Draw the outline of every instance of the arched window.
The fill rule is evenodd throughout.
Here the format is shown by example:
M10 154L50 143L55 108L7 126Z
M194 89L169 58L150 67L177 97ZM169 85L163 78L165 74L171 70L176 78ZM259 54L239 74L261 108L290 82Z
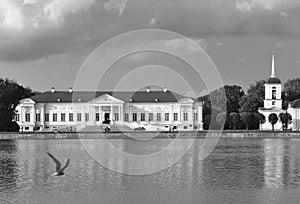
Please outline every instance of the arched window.
M276 99L276 87L272 87L272 99Z

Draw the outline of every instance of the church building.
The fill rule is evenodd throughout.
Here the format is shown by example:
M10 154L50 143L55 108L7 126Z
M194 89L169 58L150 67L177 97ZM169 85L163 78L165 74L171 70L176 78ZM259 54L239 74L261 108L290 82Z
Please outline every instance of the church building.
M81 91L83 92L73 91L71 87L68 91L56 91L53 87L52 90L21 100L15 111L15 119L20 127L20 131L35 131L86 130L98 130L108 125L111 127L122 127L121 130L131 130L138 129L148 131L173 131L181 130L185 131L202 130L203 126L202 117L202 109L203 103L191 98L169 91L165 87L163 90L153 91L148 88L144 91L130 92L119 92L105 91L93 92Z
M266 122L265 123L261 125L261 130L272 130L272 125L269 121L269 118L268 120L270 114L274 113L278 116L278 120L276 124L274 126L274 130L282 130L282 123L280 122L279 115L281 113L285 111L282 108L282 100L281 95L282 91L282 87L280 79L275 75L275 57L274 52L272 56L271 75L270 77L267 81L265 85L265 92L264 107L260 107L258 111L265 116L266 120Z

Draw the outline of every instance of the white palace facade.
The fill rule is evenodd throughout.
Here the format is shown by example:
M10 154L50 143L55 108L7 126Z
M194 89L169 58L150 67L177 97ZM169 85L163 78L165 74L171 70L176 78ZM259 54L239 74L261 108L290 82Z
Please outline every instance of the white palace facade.
M202 112L203 103L191 98L174 93L165 89L160 91L151 91L149 87L146 91L128 92L112 92L108 91L94 92L81 92L73 91L70 87L69 91L56 91L53 87L50 91L46 92L21 100L15 111L16 112L15 119L19 126L21 131L45 131L68 130L72 131L87 128L100 127L104 124L114 125L132 130L137 128L141 128L147 131L158 131L183 130L190 131L203 129Z

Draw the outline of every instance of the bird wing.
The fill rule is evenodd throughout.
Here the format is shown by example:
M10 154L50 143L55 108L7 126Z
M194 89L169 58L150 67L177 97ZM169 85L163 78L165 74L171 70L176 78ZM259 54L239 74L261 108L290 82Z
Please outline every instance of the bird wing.
M69 165L70 159L68 159L64 167L63 167L58 171L63 172Z
M52 158L56 165L56 171L59 171L61 169L61 165L60 161L51 154L52 153L47 152L48 155Z

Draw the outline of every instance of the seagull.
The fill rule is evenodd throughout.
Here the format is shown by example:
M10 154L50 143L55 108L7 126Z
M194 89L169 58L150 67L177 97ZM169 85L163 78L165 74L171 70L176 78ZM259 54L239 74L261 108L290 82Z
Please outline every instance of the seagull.
M68 167L70 159L68 159L64 167L61 167L61 165L60 161L51 154L52 153L47 152L48 155L52 158L56 165L56 172L52 175L55 176L60 176L64 175L64 170Z

